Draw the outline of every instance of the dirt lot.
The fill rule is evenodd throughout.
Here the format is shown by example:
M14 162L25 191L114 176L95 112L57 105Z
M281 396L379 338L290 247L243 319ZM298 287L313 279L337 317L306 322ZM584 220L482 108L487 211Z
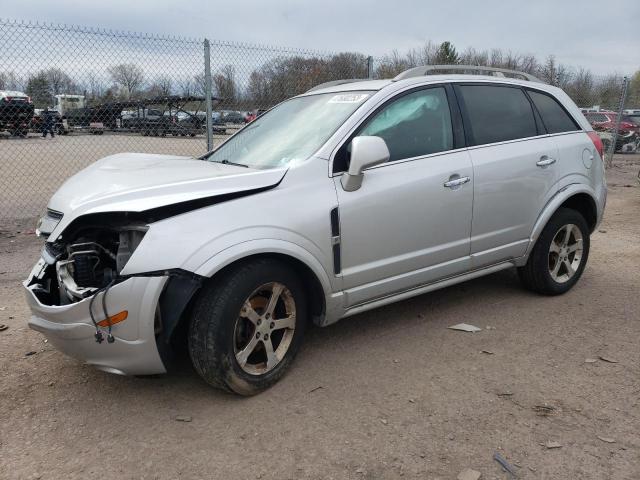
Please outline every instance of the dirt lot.
M514 272L507 271L363 314L324 329L312 329L292 370L276 387L256 397L244 399L211 390L186 365L180 373L154 378L125 378L98 372L60 354L26 326L27 310L18 284L38 256L39 242L31 233L0 233L0 322L10 325L0 336L0 479L87 479L246 479L250 478L375 479L397 478L454 479L465 467L481 471L483 480L508 478L491 456L499 451L523 479L640 479L640 294L640 191L636 182L640 156L624 156L609 174L610 191L605 220L593 237L590 263L577 287L562 297L544 298L520 289ZM463 321L484 328L477 334L457 332L445 328ZM191 416L191 422L176 421L176 416ZM557 442L561 447L547 449L546 442Z

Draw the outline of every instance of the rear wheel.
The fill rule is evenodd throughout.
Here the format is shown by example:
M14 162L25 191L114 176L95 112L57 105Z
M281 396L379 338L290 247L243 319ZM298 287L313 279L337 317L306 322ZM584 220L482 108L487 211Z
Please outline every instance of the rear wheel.
M526 265L518 269L519 276L525 287L536 292L549 295L556 295L564 293L573 287L583 273L588 257L590 244L589 229L584 217L577 211L566 208L560 208L553 216L543 230L531 253Z
M212 386L243 395L253 395L271 386L282 377L300 347L307 321L306 299L299 277L283 263L269 259L262 259L238 267L205 287L198 298L193 313L188 336L189 351L194 367L203 379Z

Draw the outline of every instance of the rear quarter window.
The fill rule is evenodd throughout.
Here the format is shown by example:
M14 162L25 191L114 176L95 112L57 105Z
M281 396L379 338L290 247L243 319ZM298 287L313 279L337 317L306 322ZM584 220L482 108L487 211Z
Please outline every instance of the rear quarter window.
M548 133L558 133L575 131L580 129L577 124L559 103L559 102L549 95L535 91L529 90L528 93L540 115Z
M461 94L466 113L466 119L469 124L474 145L478 145L518 139L536 136L538 134L532 107L524 92L520 88L496 85L460 85L456 88Z

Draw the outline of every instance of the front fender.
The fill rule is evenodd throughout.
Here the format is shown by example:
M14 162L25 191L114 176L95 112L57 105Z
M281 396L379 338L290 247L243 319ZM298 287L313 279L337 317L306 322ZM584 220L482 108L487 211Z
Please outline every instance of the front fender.
M250 256L269 253L287 255L303 263L312 270L320 282L325 293L325 296L331 295L333 288L331 279L321 262L307 250L294 243L288 241L277 239L264 238L262 239L251 240L236 244L216 253L195 269L194 273L210 278L225 267L237 261Z
M227 266L237 261L254 255L265 254L279 254L291 257L305 264L314 274L321 284L325 299L325 315L320 324L324 325L335 322L342 316L344 311L341 290L341 286L338 286L339 278L330 276L321 262L306 249L294 243L285 240L269 238L264 238L244 242L236 244L216 253L198 267L194 273L207 277L211 277Z
M588 185L580 183L581 184L570 184L560 189L549 201L545 206L535 223L530 236L530 241L524 257L526 260L542 231L552 216L565 201L576 194L584 193L589 195L594 201L598 209L598 221L601 217L601 214L596 192Z

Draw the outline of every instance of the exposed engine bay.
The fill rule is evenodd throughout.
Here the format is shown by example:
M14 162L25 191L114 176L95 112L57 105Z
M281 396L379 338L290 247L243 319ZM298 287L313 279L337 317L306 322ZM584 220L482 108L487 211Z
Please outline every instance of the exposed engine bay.
M130 225L122 226L85 227L75 232L70 240L46 243L43 255L52 270L50 277L53 281L53 271L55 271L55 281L49 288L50 301L62 305L79 301L114 283L131 256L142 240L147 230L146 225ZM52 291L57 287L58 292Z

